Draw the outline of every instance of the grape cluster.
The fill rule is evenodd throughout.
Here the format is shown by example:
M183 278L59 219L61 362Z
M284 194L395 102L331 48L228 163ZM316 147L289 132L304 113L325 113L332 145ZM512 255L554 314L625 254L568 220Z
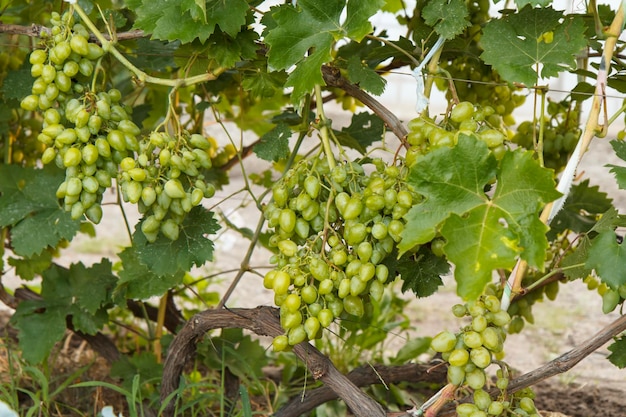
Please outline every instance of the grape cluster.
M447 49L443 54L440 60L440 68L446 76L436 77L435 82L439 90L446 91L447 100L456 99L470 102L482 107L491 107L494 111L486 117L491 126L498 128L515 125L515 121L512 115L513 110L523 104L526 96L517 93L519 89L503 81L497 72L491 67L478 58L483 53L480 43L482 28L487 21L491 19L489 12L490 4L489 0L471 0L467 2L469 14L469 20L471 24L460 37L461 50ZM454 90L448 87L451 81L454 86Z
M211 168L215 145L211 140L199 134L184 133L175 137L163 132L153 132L139 142L137 156L123 158L120 162L119 181L123 200L138 205L139 211L145 215L140 227L148 242L154 242L160 233L171 240L178 239L181 224L186 214L204 198L211 198L216 191L212 183L206 181L202 171Z
M273 347L277 352L304 341L320 337L322 329L327 327L344 312L361 317L369 300L380 300L390 273L383 261L394 249L405 226L404 216L416 198L404 181L407 169L403 166L385 165L382 160L373 160L374 171L366 175L364 161L340 163L331 169L325 159L307 159L300 162L283 176L272 189L273 199L265 208L264 215L273 231L268 243L279 251L271 260L276 266L264 276L264 286L274 291L275 304L280 307L281 324L286 333L273 339Z
M505 140L507 136L502 131L491 126L487 120L494 111L492 107L477 108L471 103L466 101L460 103L453 107L447 120L440 124L425 116L421 116L410 121L408 125L409 132L407 136L407 141L411 146L407 153L406 159L408 165L412 165L420 155L424 155L435 149L446 146L451 147L455 146L462 135L475 137L487 144L497 158L501 158L506 150Z
M88 42L89 35L85 27L78 23L74 24L72 14L68 12L63 15L53 13L51 19L52 27L50 36L44 38L44 48L35 50L30 54L31 75L35 78L30 95L22 99L21 106L25 110L43 112L43 128L37 139L47 147L41 157L43 164L54 162L57 166L66 170L65 181L57 188L57 197L63 200L64 206L74 219L85 217L97 224L102 218L101 200L104 190L112 185L112 178L117 177L118 163L139 148L137 137L141 130L130 120L130 109L121 104L121 94L119 90L97 91L92 88L97 63L104 53L99 45Z
M532 394L528 391L522 391L513 396L508 395L506 391L509 381L508 369L502 362L498 361L500 368L496 373L495 385L501 392L497 399L493 400L487 391L491 382L484 370L503 354L503 346L506 336L505 326L509 325L511 321L510 315L501 309L499 298L493 295L484 295L474 302L454 305L452 311L457 318L469 317L472 321L457 334L447 331L441 332L432 339L431 346L436 352L440 352L449 365L447 373L448 382L453 385L473 390L473 402L457 405L457 414L462 417L508 416L536 416L537 412L532 401Z
M559 102L549 101L547 108L547 119L544 124L543 129L543 153L544 163L546 167L551 168L558 172L566 165L570 155L575 148L581 133L579 122L579 103L572 100L564 100ZM535 144L539 137L540 127L539 123L533 124L533 122L525 121L518 126L517 131L511 139L511 141L527 149L535 149Z

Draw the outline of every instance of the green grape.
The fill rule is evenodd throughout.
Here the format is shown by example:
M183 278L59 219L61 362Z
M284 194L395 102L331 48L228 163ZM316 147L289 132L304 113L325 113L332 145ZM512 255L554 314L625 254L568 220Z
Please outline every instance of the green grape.
M463 334L463 340L466 346L470 348L477 348L483 345L483 338L480 333L479 333L475 331L468 331Z
M449 366L447 372L447 378L449 383L456 386L460 385L464 382L465 378L465 371L463 367L453 366Z
M477 367L482 368L486 368L491 362L491 354L488 349L482 347L481 347L470 350L470 359Z
M335 317L333 313L330 309L323 309L318 313L317 317L322 327L327 328L331 324Z
M289 345L293 346L298 344L302 342L306 339L307 335L304 325L299 325L299 326L289 329L288 336L288 341Z
M456 335L448 331L438 333L432 340L431 343L431 348L437 352L449 352L453 350L456 344L457 340Z
M307 336L309 340L315 339L321 327L321 325L319 319L315 317L308 317L304 323L304 328Z
M489 394L485 390L481 389L478 389L474 391L473 397L474 403L480 410L486 411L492 403L492 400Z
M360 317L364 314L364 308L362 299L356 296L349 295L344 298L343 303L344 308L347 313L355 316Z
M291 312L295 312L299 310L301 303L302 300L300 296L294 293L292 293L288 295L287 296L283 304L283 305L287 310Z
M279 352L283 351L289 346L289 342L288 337L284 335L280 335L280 336L275 337L272 342L272 347L275 352Z
M480 389L485 386L486 382L486 378L485 373L482 369L477 368L471 371L466 372L465 380L467 384L470 388L475 389L475 390Z
M461 367L465 365L468 361L470 357L470 353L465 349L454 349L450 354L448 361L451 366L456 366Z

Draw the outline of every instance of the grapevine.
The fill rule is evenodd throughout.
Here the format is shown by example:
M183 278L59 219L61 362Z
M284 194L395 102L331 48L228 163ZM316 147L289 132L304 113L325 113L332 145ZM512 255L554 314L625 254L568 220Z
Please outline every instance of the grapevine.
M122 382L145 393L145 414L171 415L197 406L207 410L252 413L249 394L277 415L307 414L330 391L344 402L327 404L330 413L347 406L355 416L384 416L411 405L403 384L415 382L444 385L437 394L406 414L427 417L450 412L462 417L538 417L531 384L569 368L611 338L609 362L626 367L624 316L575 350L518 379L503 356L506 338L538 320L532 312L539 300L554 300L565 282L579 279L602 299L602 312L623 315L626 281L619 266L626 262L626 248L616 230L626 223L606 194L581 179L577 166L593 137L610 135L609 125L623 118L626 104L611 118L600 112L616 91L622 93L624 4L617 10L590 2L583 13L557 11L550 2L511 1L505 5L486 0L363 1L358 0L270 2L238 0L91 2L32 0L26 5L11 1L2 10L3 49L0 53L0 135L0 226L3 274L43 282L34 292L6 290L0 281L0 299L15 310L11 323L19 332L20 360L43 364L69 329L91 343L107 333L135 335L133 366ZM451 307L460 328L406 341L392 360L384 338L410 326L413 318L396 288L427 298L443 286L451 271L462 303ZM112 261L64 266L54 260L78 233L99 230L106 190L114 193L131 241ZM217 264L208 278L191 276L210 262L218 262L227 240L210 237L220 229L250 241L238 268ZM417 90L417 111L387 107L376 99L397 75ZM245 282L270 289L275 307L238 308L232 294ZM210 208L201 207L220 185L236 178L229 170L240 168L244 185ZM264 365L279 360L287 390L264 384L246 387L246 381L265 381ZM549 81L567 70L579 78L570 95L555 99ZM231 273L235 276L223 296L211 290L209 277ZM222 209L224 202L258 210L256 229L248 228L250 215ZM310 375L326 386L313 388L282 403ZM625 129L610 143L619 159L626 160ZM436 114L427 104L434 99L433 84L445 95L444 110ZM274 352L293 352L297 356L268 353L265 339L250 338L241 328L271 337ZM133 235L123 202L136 207L140 215ZM626 166L608 165L621 188L626 188ZM222 147L207 133L218 124L230 143ZM531 121L518 120L521 104L535 105ZM375 26L380 14L401 27L397 39L392 27ZM222 373L226 368L242 382L236 394ZM272 252L261 265L251 265L260 246ZM372 378L361 381L358 366L367 357ZM221 381L218 406L205 382ZM340 120L351 119L335 131L325 109ZM434 350L436 362L410 367ZM125 356L112 347L104 352L112 362ZM247 357L245 373L230 360ZM46 399L38 408L43 413L57 405ZM301 146L315 133L312 145L305 154ZM212 329L238 326L238 330L212 333ZM385 383L362 391L357 384ZM131 415L139 403L127 398ZM135 316L113 317L128 308ZM1 402L21 385L13 383ZM197 342L210 337L210 350ZM411 369L410 379L394 372ZM206 322L221 315L220 325Z

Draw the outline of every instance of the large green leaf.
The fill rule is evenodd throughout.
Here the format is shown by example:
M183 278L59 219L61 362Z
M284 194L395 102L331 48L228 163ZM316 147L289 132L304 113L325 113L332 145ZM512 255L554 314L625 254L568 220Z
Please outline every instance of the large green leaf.
M426 297L435 293L443 283L441 277L449 272L450 267L444 258L435 256L432 252L423 246L414 256L404 256L399 259L395 267L400 274L403 281L402 286L402 293L411 290L419 297Z
M56 190L64 177L63 171L49 165L43 169L27 168L15 165L0 165L0 193L2 197L0 201L0 226L12 226L11 233L12 246L16 254L26 257L41 253L47 246L54 247L63 239L71 240L80 228L80 222L71 219L70 214L59 205L56 196Z
M544 78L556 76L562 71L576 67L575 56L586 46L585 25L581 17L567 16L563 17L563 13L550 8L534 8L529 5L523 8L519 13L509 14L500 19L495 19L487 23L484 29L481 44L484 51L481 56L486 63L493 66L503 78L510 82L518 82L531 86L537 84L539 75ZM540 74L536 73L536 68L541 68Z
M292 134L291 130L287 124L281 122L273 129L261 137L258 143L254 147L253 149L255 153L259 158L269 161L277 161L288 156L289 154L289 150L288 141Z
M66 318L67 306L47 306L43 300L39 301L32 301L28 300L20 303L14 314L11 318L11 323L19 330L19 343L22 356L27 362L34 363L40 363L47 357L56 343L62 339L65 334L66 328ZM44 307L46 311L40 313Z
M624 265L626 265L626 246L619 242L614 231L606 231L599 234L596 238L592 240L585 266L590 269L594 269L601 280L611 288L616 290L621 285L626 284L626 274L624 274Z
M490 279L493 269L512 267L519 256L533 266L541 268L547 248L546 227L538 218L538 212L543 205L559 197L555 187L552 171L538 166L531 153L520 150L506 153L499 165L484 143L471 137L462 137L455 148L442 148L427 155L412 167L408 180L425 199L410 210L405 217L407 221L399 248L403 252L432 240L439 232L447 242L443 249L449 260L454 263L459 295L469 299L477 297ZM492 197L485 193L485 187L496 178L497 184Z
M148 32L153 39L158 39L188 43L198 38L203 43L215 30L216 26L234 38L242 26L246 24L246 18L249 8L248 3L244 0L207 0L204 4L194 0L133 0L126 3L130 9L134 11L137 16L134 27Z
M268 65L275 70L286 70L295 65L296 67L289 76L286 86L294 88L292 95L295 101L299 100L317 84L324 84L321 69L322 65L332 60L331 50L334 42L345 37L360 40L372 30L369 19L378 9L381 4L380 0L342 0L299 0L296 6L285 4L273 8L270 19L266 19L267 29L265 41L269 47ZM345 21L341 22L342 13L348 4Z
M55 264L42 274L41 300L23 302L19 304L15 314L12 318L12 322L19 331L19 342L25 359L30 362L38 363L45 359L56 343L62 339L66 329L66 320L70 315L75 330L94 335L108 320L106 306L110 301L111 293L117 279L111 272L112 263L105 259L101 263L86 268L82 263L72 264L69 269Z
M188 271L194 266L202 266L205 262L212 260L214 244L207 236L219 230L219 226L212 213L201 206L196 206L188 214L180 227L179 239L173 241L160 234L155 242L149 244L140 229L139 223L133 237L133 243L141 262L146 265L151 272L161 276L173 276L181 271Z
M125 298L132 299L146 299L153 296L161 296L170 289L182 283L184 272L180 271L170 275L158 274L150 270L146 265L141 262L136 250L134 247L129 247L119 254L123 269L119 273L120 278L117 289Z
M613 343L607 349L612 352L607 358L609 361L619 368L622 369L626 367L626 336L622 335L621 337L615 338Z
M452 39L463 32L470 24L468 19L469 13L466 2L462 0L432 0L427 3L423 10L422 16L426 24L433 27L435 32L446 39Z

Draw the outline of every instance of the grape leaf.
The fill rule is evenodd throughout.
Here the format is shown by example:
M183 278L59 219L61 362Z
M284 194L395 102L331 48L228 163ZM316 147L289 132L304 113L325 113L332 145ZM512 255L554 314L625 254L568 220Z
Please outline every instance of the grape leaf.
M56 189L63 180L64 172L55 167L47 166L43 169L27 168L14 165L0 165L0 193L3 197L0 201L0 227L12 226L11 237L13 248L16 254L26 257L41 253L47 246L54 247L63 239L71 240L74 235L78 232L80 225L79 221L72 220L70 214L62 209L59 205L56 198Z
M116 291L122 293L126 299L146 299L153 296L161 296L170 289L182 283L184 272L180 271L170 275L160 275L151 271L145 264L141 263L138 253L134 247L128 247L119 254L123 269L119 273L120 278Z
M8 260L9 265L14 266L16 275L25 280L31 280L50 267L52 260L52 253L49 251L43 251L40 253L27 258L18 258L10 257Z
M597 216L609 210L612 206L612 200L608 197L606 193L600 191L598 186L590 186L588 178L579 184L574 185L571 189L562 209L555 217L551 223L551 228L549 232L549 239L566 230L570 230L576 233L584 233L589 231L596 222Z
M153 70L156 71L162 71L176 67L176 63L174 59L175 53L177 53L181 43L177 41L171 42L167 42L142 38L132 41L137 43L134 50L142 52L140 53L127 55L127 58L136 66L145 71ZM133 115L134 117L136 108L133 108ZM123 43L127 44L128 42Z
M517 5L519 9L521 9L527 5L529 4L534 7L539 6L544 7L550 5L552 2L552 0L515 0L515 4Z
M270 73L258 70L251 73L244 73L243 76L242 86L245 91L249 91L253 97L258 97L265 98L274 96L278 91L282 91L282 88L286 81L287 76L285 72L274 72Z
M346 20L343 25L347 37L359 42L367 35L372 32L372 27L370 19L384 5L385 1L383 0L352 0L347 2Z
M160 234L155 242L149 244L140 229L139 223L133 236L133 242L142 263L146 265L152 272L160 276L174 275L180 271L189 271L194 265L200 267L207 261L212 260L214 247L213 243L206 235L215 233L220 227L213 217L213 213L200 206L196 206L188 213L180 227L180 235L176 241L172 241Z
M452 39L463 32L471 24L468 19L469 13L466 2L462 0L432 0L427 3L422 12L422 16L426 24L434 28L435 32L446 39Z
M288 156L290 151L289 149L288 142L292 132L288 125L284 123L278 123L276 127L261 137L259 141L253 148L256 155L262 159L275 162Z
M346 4L346 0L299 0L296 6L289 4L274 7L271 12L271 16L264 20L266 27L265 43L269 46L268 63L272 70L288 70L291 66L296 66L287 79L285 87L293 87L292 97L295 103L316 86L324 84L321 69L322 65L332 60L331 49L334 42L346 36L359 40L372 30L368 18L377 11L381 0L349 0L345 23L341 23L340 19Z
M378 73L368 66L363 64L358 56L353 55L348 59L347 70L347 78L354 83L365 90L366 90L375 95L380 95L385 91L386 80L379 75Z
M44 300L28 300L20 303L11 319L11 324L17 328L19 332L19 344L23 359L30 363L41 363L48 355L56 343L62 339L65 334L66 328L66 306L47 306ZM44 313L39 312L45 308Z
M203 43L215 30L216 26L234 38L242 26L246 24L246 16L249 8L246 0L230 0L226 2L222 0L209 0L205 3L204 11L196 0L187 0L175 2L166 0L132 0L127 2L128 7L136 13L137 17L134 27L150 33L153 39L174 41L178 40L183 43L188 43L198 38Z
M462 214L484 202L484 186L495 177L497 165L495 158L489 152L485 145L461 139L455 148L442 148L434 150L416 163L411 170L407 181L414 186L416 191L426 197L425 201L414 206L406 215L407 222L399 247L401 254L417 245L425 243L433 239L437 232L437 226L452 213Z
M413 291L418 297L426 297L434 294L443 283L441 277L449 272L450 267L444 258L435 256L432 252L423 246L415 255L410 257L406 256L401 257L395 267L400 274L403 281L401 289L403 293L409 290Z
M487 23L483 31L481 42L484 51L481 56L485 63L493 66L503 78L510 82L518 82L531 86L537 84L539 75L544 78L558 75L562 71L575 67L575 56L586 46L585 25L582 18L574 16L563 16L562 12L549 8L533 8L527 5L519 13L507 15L500 19L495 19ZM538 66L542 69L540 75L535 71Z
M591 268L586 267L585 263L589 255L590 240L588 236L584 235L579 239L579 243L575 250L564 258L561 264L563 268L563 272L569 280L582 279L588 276L592 272Z
M603 213L599 219L589 231L591 232L601 233L609 231L613 232L619 227L626 227L626 218L622 215L620 215L615 207L611 207L604 213Z
M8 72L0 88L0 95L3 95L5 99L11 99L20 100L31 93L33 79L30 73L30 66L27 68L22 68Z
M614 174L617 183L620 189L626 189L626 167L616 165L612 164L607 164L606 167L611 167L610 172ZM614 140L610 142L617 157L621 159L626 161L626 144L624 141Z
M626 283L626 276L623 272L623 266L626 261L626 246L619 242L614 231L606 231L599 234L596 238L591 241L591 246L588 252L588 257L585 266L590 269L594 269L600 280L615 290L621 285Z
M62 339L66 329L66 317L71 316L75 330L93 334L102 328L108 320L108 316L104 307L110 299L111 291L117 280L111 273L111 261L104 260L100 263L87 268L81 263L71 265L69 269L58 265L54 265L43 273L41 296L41 300L23 302L19 304L15 314L11 320L20 332L20 343L25 359L34 363L39 363L49 354L55 343Z
M368 146L377 141L381 140L385 132L385 126L383 121L377 115L366 112L353 114L351 122L349 126L343 127L341 131L334 131L337 138L342 145L352 148L364 154Z
M608 346L608 350L612 352L607 358L608 360L616 366L621 369L626 368L626 336L620 336L622 337L615 338L613 343Z
M552 172L539 166L530 153L520 150L506 153L498 166L494 157L484 143L472 137L460 137L457 147L437 149L418 161L411 170L408 181L426 200L416 205L405 216L407 222L399 246L402 253L415 246L433 240L438 230L447 242L443 249L449 260L455 264L455 277L458 285L457 290L460 296L471 299L477 297L490 279L493 268L510 268L519 256L533 266L541 268L547 250L546 227L538 218L538 212L542 205L557 198L560 194L555 190ZM485 194L484 189L495 176L497 185L492 198Z

